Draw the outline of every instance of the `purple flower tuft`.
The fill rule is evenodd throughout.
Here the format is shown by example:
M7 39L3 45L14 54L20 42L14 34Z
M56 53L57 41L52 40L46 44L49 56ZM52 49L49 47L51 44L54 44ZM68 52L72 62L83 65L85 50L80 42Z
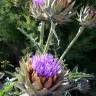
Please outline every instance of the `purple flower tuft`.
M43 5L44 4L44 0L33 0L33 3L37 5Z
M59 63L58 64L58 59L53 57L53 56L54 55L50 54L45 53L47 54L43 54L41 55L37 54L32 57L32 65L33 69L39 76L43 76L47 78L51 76L53 76L57 74L59 74L57 73L61 71L61 67Z

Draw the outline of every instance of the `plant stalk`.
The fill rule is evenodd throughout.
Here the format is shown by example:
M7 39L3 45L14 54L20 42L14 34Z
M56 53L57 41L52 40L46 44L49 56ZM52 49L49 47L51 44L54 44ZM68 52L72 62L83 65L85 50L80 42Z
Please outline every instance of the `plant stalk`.
M59 62L61 62L65 56L74 44L77 40L80 35L81 35L85 28L83 25L82 27L80 27L76 35L70 43L61 56L59 60Z
M46 53L48 50L53 36L56 25L57 24L54 24L51 20L51 26L48 38L44 49L44 53Z
M42 49L43 45L44 33L44 28L45 22L43 21L42 20L40 24L39 28L40 26L39 32L40 30L40 46Z

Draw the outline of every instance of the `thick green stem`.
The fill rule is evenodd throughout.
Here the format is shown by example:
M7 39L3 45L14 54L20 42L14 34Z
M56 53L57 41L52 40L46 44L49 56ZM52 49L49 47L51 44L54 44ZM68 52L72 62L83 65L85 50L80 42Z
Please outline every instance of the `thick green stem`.
M41 21L40 25L39 29L40 27L39 32L40 30L40 46L42 49L43 45L44 33L44 28L45 22L43 21Z
M55 30L56 24L54 24L51 20L51 26L48 38L44 49L44 53L46 53L48 51L52 38L54 33L52 32Z
M74 38L70 43L61 56L59 60L59 62L61 62L65 56L74 44L77 40L80 35L81 35L85 28L86 27L80 27L75 37Z

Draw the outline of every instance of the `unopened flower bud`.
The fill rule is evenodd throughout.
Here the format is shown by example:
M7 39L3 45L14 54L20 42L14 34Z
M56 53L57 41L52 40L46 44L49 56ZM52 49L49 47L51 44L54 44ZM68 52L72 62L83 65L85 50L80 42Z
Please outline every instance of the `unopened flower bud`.
M89 6L85 6L87 7L81 9L80 12L79 19L78 20L82 26L84 26L91 27L96 26L96 12L95 8Z

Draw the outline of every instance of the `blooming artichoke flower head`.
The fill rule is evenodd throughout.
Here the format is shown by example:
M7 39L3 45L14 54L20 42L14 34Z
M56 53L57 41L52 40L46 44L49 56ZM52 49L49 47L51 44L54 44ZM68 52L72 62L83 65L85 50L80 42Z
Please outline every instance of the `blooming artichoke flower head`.
M61 70L61 67L59 63L57 58L54 58L52 54L49 54L45 53L47 54L43 54L41 55L37 54L32 57L32 67L33 69L39 76L48 78L58 74Z
M67 16L70 12L74 4L73 2L72 4L72 0L32 0L31 10L32 12L32 16L35 18L42 20L48 20L52 19L57 22L62 22L62 20L67 19L69 19L64 17L68 17Z

